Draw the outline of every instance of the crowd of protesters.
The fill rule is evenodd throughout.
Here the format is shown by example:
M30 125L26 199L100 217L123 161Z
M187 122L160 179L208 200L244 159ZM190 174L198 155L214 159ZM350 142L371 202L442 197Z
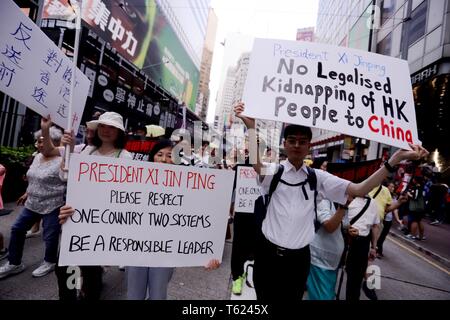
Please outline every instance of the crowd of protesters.
M327 172L325 163L314 162L311 170L303 162L310 151L311 128L290 124L284 131L284 154L277 155L270 148L265 156L266 163L257 154L255 163L250 164L248 149L234 149L223 162L211 163L217 151L205 140L197 151L185 138L165 136L164 130L139 126L134 135L158 140L149 153L149 161L172 164L173 150L182 150L179 155L183 165L220 169L237 169L239 165L254 166L262 195L268 196L265 206L267 212L260 226L255 222L255 214L236 212L232 202L230 212L234 219L234 231L232 253L233 294L240 294L245 277L244 264L247 260L254 260L253 281L258 300L301 300L307 291L308 300L335 300L339 271L345 267L347 274L346 299L358 301L361 288L369 292L365 274L368 263L376 257L383 258L383 243L395 219L410 239L426 240L423 216L428 213L433 219L432 225L442 223L445 219L448 187L432 167L405 165L401 163L424 158L429 152L417 145L411 145L411 151L399 150L374 173L364 181L356 183L339 178ZM46 250L43 263L32 273L34 277L45 276L56 268L59 296L63 300L99 300L102 292L102 266L80 266L84 284L79 288L67 288L67 267L57 267L60 227L75 211L69 204L65 204L66 182L64 165L65 145L69 146L71 152L132 160L132 156L125 148L127 135L121 116L113 111L95 115L87 124L85 142L75 145L74 135L51 126L51 120L42 118L40 131L36 133L37 152L27 174L29 188L20 201L25 207L11 228L8 250L3 247L3 240L0 236L0 258L9 258L0 269L0 278L23 272L22 254L27 232L41 220ZM167 299L167 288L175 268L129 267L126 272L128 299ZM242 119L248 129L255 129L254 119L243 116L244 104L235 105L236 116ZM253 130L248 130L249 150L257 149L257 138ZM209 270L219 268L219 261L211 260L205 268ZM243 159L244 163L236 163L237 159Z

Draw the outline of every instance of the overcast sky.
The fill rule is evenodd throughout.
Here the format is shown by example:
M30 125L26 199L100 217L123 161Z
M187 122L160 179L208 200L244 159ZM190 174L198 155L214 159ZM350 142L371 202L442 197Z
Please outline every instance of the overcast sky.
M252 37L295 40L297 29L306 27L315 26L317 17L318 5L319 0L212 0L211 4L218 18L218 26L212 66L210 87L211 91L208 113L207 122L212 123L214 118L219 89L224 77L224 72L230 65L235 63L237 57L243 52L251 50L252 41ZM225 46L221 43L227 38L236 38L236 33L241 34L243 40L238 47L235 41L225 41Z

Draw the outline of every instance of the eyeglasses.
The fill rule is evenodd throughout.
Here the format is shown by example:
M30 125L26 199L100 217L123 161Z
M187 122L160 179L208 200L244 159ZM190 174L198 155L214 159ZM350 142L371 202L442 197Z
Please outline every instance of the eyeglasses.
M287 143L291 145L294 145L298 144L300 146L304 146L309 144L309 141L305 139L299 139L288 137L286 140Z

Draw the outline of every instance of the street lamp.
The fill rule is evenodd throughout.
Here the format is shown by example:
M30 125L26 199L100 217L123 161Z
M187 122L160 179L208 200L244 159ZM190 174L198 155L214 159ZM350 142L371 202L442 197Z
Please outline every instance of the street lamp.
M142 73L144 69L145 69L158 66L161 65L166 64L170 62L170 60L164 60L164 57L161 62L144 66L140 69L141 74ZM146 73L144 73L146 81L145 80L144 89L148 88L147 87L147 83L148 77ZM160 82L161 84L161 80L160 78Z
M167 58L167 60L163 60L165 59L163 58L162 62L157 63L145 66L144 65L141 69L141 71L145 69L161 65L166 64L170 62Z

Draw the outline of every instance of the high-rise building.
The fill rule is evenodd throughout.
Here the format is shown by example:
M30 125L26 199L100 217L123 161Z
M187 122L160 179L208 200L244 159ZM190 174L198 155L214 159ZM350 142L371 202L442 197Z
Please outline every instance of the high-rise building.
M250 61L250 53L243 53L240 57L237 63L235 72L234 95L233 101L233 105L237 104L241 99L242 101L243 92L248 72Z
M205 41L203 50L201 66L200 67L200 74L199 89L197 99L197 104L195 112L203 121L206 121L207 111L210 95L210 90L209 86L211 69L213 57L213 54L216 36L218 20L214 10L210 7L208 18L208 23Z
M244 125L241 120L233 116L233 106L242 100L246 80L250 63L250 53L243 53L239 58L235 67L229 69L222 92L222 97L220 107L216 112L215 124L217 118L218 130L221 130L221 127L233 135L241 135L241 137L236 137L238 141L238 145L241 145L245 139L244 134ZM274 148L278 148L278 143L280 134L281 124L274 121L262 120L257 119L256 127L259 132L259 137L264 140L269 147Z
M449 167L450 149L448 144L450 115L450 2L445 0L352 0L320 0L315 36L318 42L333 44L366 50L407 60L409 64L419 137L425 147L430 151L438 151L435 155L442 170ZM346 138L342 146L340 154L341 158L357 157L371 159L378 158L383 154L392 152L391 147L357 138L350 139ZM318 141L317 145L321 151L326 151L327 145ZM372 11L375 17L372 21Z
M236 78L236 74L235 69L230 67L227 72L221 96L218 107L216 111L215 119L214 123L214 127L218 132L223 132L224 128L231 125L230 120L230 115L234 101L234 94Z

